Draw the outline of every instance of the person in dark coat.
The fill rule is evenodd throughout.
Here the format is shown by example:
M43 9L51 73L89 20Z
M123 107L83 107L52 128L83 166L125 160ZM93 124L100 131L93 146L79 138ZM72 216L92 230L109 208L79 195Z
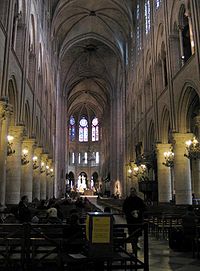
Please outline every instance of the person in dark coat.
M130 190L130 195L124 200L123 207L123 211L125 214L127 224L132 224L128 226L128 231L130 236L131 234L131 238L132 248L134 253L139 249L138 245L138 241L139 235L140 237L142 233L139 226L135 224L139 224L143 223L143 215L146 208L146 206L144 202L141 198L137 196L136 190L133 186Z
M28 206L28 198L25 194L24 196L22 196L21 200L18 205L18 218L20 223L30 222L31 220L31 212Z
M63 246L66 252L75 253L79 253L82 251L84 243L84 237L82 228L79 222L79 217L78 213L73 212L72 214L71 212L70 218L69 225L65 226L63 230L64 245Z

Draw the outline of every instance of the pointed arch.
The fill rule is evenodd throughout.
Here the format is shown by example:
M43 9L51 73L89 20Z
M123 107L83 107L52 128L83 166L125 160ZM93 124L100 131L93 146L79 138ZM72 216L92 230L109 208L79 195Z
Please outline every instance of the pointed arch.
M167 143L169 142L169 138L170 124L170 116L169 111L167 106L165 105L163 108L161 116L161 121L160 121L162 129L160 130L161 140L162 143Z
M8 85L8 98L9 104L11 104L13 108L13 115L12 113L11 117L10 125L16 125L17 121L18 113L18 102L17 87L16 82L14 76L13 78L9 80Z
M185 133L188 132L192 132L192 119L197 115L198 115L200 109L199 96L197 91L193 84L192 84L188 82L184 85L179 101L178 114L177 118L178 120L178 128L179 132Z

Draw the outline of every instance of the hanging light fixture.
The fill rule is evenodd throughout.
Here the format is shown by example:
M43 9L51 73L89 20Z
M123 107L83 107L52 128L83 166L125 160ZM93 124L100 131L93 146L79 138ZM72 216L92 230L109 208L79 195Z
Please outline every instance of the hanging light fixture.
M145 164L142 164L138 165L134 162L130 162L128 166L128 174L132 174L134 176L138 178L138 181L145 180L146 180L149 178L146 176L147 172L147 168Z
M27 160L28 154L28 150L27 149L23 149L22 151L21 162L22 165L26 165L30 162Z
M7 143L7 156L10 156L15 153L15 150L13 148L13 142L12 142L14 139L14 137L10 135L8 135L7 138L8 142Z
M170 168L174 166L174 151L173 153L172 148L170 148L170 150L166 152L164 152L164 155L163 153L165 160L165 162L163 162L163 165L167 166L165 167L170 167Z
M34 170L38 168L39 168L39 166L37 162L38 158L39 157L35 156L32 158L33 162L33 168Z
M186 150L184 156L188 158L189 159L200 159L200 145L197 139L195 138L197 137L193 137L192 140L189 140L185 142L186 146Z

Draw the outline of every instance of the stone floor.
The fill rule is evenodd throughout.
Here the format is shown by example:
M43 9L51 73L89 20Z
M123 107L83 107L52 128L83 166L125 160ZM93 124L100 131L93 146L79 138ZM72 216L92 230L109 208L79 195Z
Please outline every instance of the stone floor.
M181 271L200 271L200 259L194 258L192 256L192 252L180 252L174 251L169 248L168 242L167 240L157 239L154 236L150 235L149 238L149 271L176 271L174 270ZM115 218L116 223L125 223L125 221L123 217L117 215ZM98 205L97 206L96 200L95 198L90 200L99 208L103 209L103 207ZM139 251L138 256L141 261L143 256L142 251ZM141 246L142 248L142 243Z

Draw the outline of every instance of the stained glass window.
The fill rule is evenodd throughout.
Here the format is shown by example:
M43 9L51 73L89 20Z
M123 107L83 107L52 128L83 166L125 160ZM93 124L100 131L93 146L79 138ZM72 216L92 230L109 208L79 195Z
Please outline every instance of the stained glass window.
M150 13L151 15L150 10L150 0L146 0L145 3L145 28L146 34L148 34L150 30Z
M159 8L160 4L161 4L161 0L155 0L156 9Z
M70 141L74 141L75 139L75 118L72 116L71 115L69 122L69 135Z
M99 139L99 129L98 118L94 117L96 118L93 118L92 123L92 141L98 141Z
M141 21L140 14L140 2L138 2L136 12L137 25L136 30L136 39L138 54L141 49L141 24L140 19Z
M82 142L87 142L88 140L88 122L86 118L84 117L82 117L79 122L79 141Z

